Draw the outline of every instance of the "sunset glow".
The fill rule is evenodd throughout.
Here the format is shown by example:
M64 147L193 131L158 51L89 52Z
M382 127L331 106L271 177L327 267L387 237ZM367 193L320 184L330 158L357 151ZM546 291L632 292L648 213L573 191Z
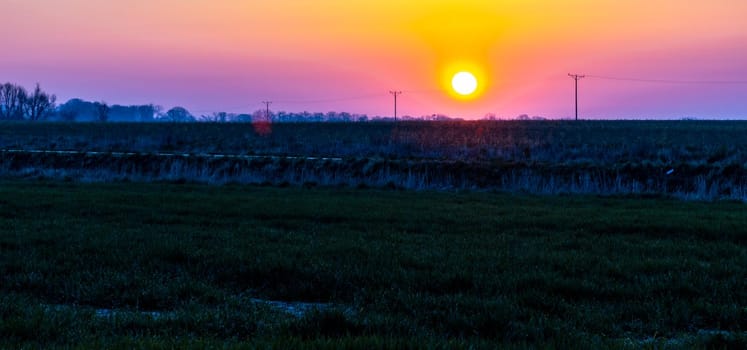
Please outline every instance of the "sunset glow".
M367 1L331 0L224 0L38 1L9 0L0 13L0 30L10 34L0 37L0 80L20 83L28 88L38 82L62 101L75 97L124 104L147 103L185 107L196 114L218 111L249 113L262 108L261 100L271 100L273 110L326 112L331 110L387 116L392 114L389 90L403 90L399 100L399 114L417 116L441 113L457 117L480 118L490 113L509 119L523 113L551 118L567 118L573 114L573 83L566 73L584 74L589 77L579 82L581 114L590 118L747 118L747 83L747 47L747 28L742 17L747 11L747 1L719 0L685 3L673 0L589 1L510 0L504 1L460 0ZM460 70L473 73L478 83L473 94L455 94L451 81ZM669 84L639 81L644 79L693 82ZM728 81L732 84L703 84L702 81Z

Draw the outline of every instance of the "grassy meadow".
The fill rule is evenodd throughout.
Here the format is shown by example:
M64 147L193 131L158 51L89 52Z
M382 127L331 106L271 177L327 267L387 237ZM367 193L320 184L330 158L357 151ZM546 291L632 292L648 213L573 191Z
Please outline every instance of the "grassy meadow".
M448 348L669 349L692 348L735 349L747 347L747 137L747 122L676 121L485 121L477 122L325 123L256 125L229 123L0 123L0 348Z
M89 182L132 181L138 182L171 181L217 184L254 184L396 188L419 190L494 190L540 194L664 195L697 200L747 200L747 121L477 121L469 122L337 123L283 123L264 125L258 131L253 124L224 123L0 123L0 177L69 180ZM70 151L74 153L32 153L23 151Z
M618 349L743 348L747 345L747 214L743 202L689 202L660 198L577 196L538 196L488 192L394 190L154 183L86 183L43 180L4 180L0 182L0 348L256 348L559 348Z

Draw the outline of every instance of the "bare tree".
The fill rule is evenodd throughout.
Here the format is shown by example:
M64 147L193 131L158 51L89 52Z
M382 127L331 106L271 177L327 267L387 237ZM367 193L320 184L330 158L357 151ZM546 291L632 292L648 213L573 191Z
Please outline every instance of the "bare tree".
M26 103L24 105L25 114L28 119L32 121L37 121L46 119L48 115L52 113L55 107L56 97L55 95L50 95L42 91L39 84L37 82L34 92L26 98Z
M223 123L227 121L229 116L229 114L225 112L215 112L209 115L201 115L199 119L200 121L205 122L218 122Z
M213 114L214 118L216 118L218 122L225 123L227 120L228 113L224 112L218 112Z
M198 121L203 122L217 122L217 118L215 118L215 113L211 114L204 115L206 114L204 114L199 116Z
M95 102L94 104L96 116L96 119L101 122L105 122L108 121L109 114L110 108L107 103L102 101L103 102Z
M18 120L23 119L24 111L24 106L28 97L26 90L21 86L15 85L8 82L4 84L0 85L0 119L7 120Z

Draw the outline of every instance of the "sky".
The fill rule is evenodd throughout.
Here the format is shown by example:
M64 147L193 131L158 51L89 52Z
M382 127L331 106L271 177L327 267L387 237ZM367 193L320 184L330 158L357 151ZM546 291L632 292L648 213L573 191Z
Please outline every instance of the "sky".
M567 73L587 75L579 81L579 112L582 118L666 119L695 118L747 119L747 0L377 0L2 0L0 15L0 82L10 81L31 88L37 82L61 101L76 97L116 104L157 104L166 107L183 106L196 115L220 111L247 113L263 108L262 101L272 101L272 111L313 112L343 111L382 116L393 115L393 97L388 91L403 91L398 98L398 114L416 116L443 114L471 119L493 114L500 118L513 118L521 114L563 119L574 115L574 82ZM449 82L453 73L467 70L477 77L479 89L466 99L454 93Z

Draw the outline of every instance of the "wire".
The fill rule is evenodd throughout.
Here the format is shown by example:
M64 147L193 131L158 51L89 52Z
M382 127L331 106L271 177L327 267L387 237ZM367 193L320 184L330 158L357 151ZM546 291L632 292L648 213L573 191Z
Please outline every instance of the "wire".
M272 100L273 103L280 104L312 104L332 102L337 102L357 100L375 98L381 98L386 96L385 94L381 93L358 95L337 98L315 99L289 100ZM253 107L259 107L261 103L254 103L237 106L232 108L221 108L210 110L209 109L194 111L198 113L205 112L212 112L216 110L233 111Z
M375 94L371 94L351 96L337 98L317 99L293 100L278 100L273 102L285 104L315 103L337 102L376 98L384 97L386 95L382 93L377 93Z
M196 110L193 112L198 113L209 113L214 112L217 110L228 111L232 111L244 109L252 107L258 107L262 104L258 103L253 103L251 104L246 104L229 108L208 109Z
M287 105L302 104L312 104L349 101L378 98L383 98L387 97L387 93L368 93L370 94L354 95L336 98L307 99L289 100L272 100L272 103ZM217 110L228 111L234 111L254 107L264 106L259 102L257 103L239 105L229 108L205 109L193 111L197 113L209 113ZM442 89L422 89L420 90L402 90L400 91L406 94L413 94L418 95L443 93L448 90Z
M659 79L651 79L631 78L610 76L594 75L586 75L583 77L602 80L623 81L643 83L676 84L691 84L714 85L740 85L747 84L747 80L681 80ZM274 103L283 104L312 104L350 101L386 97L386 93L372 93L368 94L356 95L335 98L310 99L288 100L273 100ZM443 93L445 89L425 89L423 90L403 90L403 92L410 94L428 94ZM232 111L254 107L255 106L259 107L260 103L253 103L238 106L231 108L225 108L222 110ZM201 110L196 112L211 112L215 110Z
M336 98L316 99L294 100L277 100L273 102L285 104L315 103L337 102L346 101L366 99L379 98L386 97L386 93L369 93L371 94L358 95ZM428 90L401 90L401 92L411 94L427 94L443 92L445 90L437 89L432 89Z
M403 90L404 93L413 94L429 94L442 93L448 91L445 89L425 89L421 90Z
M601 76L595 75L586 75L587 78L592 78L604 80L627 81L633 82L650 83L678 84L699 84L722 85L731 84L729 85L747 84L747 81L733 80L734 81L720 80L677 80L655 79L625 78L621 77Z

